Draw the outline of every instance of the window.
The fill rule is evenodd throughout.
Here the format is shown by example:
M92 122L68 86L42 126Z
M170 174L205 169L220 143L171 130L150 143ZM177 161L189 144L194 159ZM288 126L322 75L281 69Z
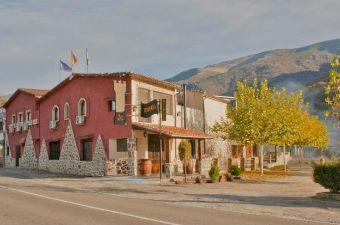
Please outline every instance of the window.
M81 141L82 151L82 155L81 160L84 161L91 161L92 159L92 139L84 139L82 140Z
M78 115L81 116L87 116L87 109L86 100L83 98L79 100L78 105Z
M194 158L196 158L197 151L196 150L196 141L194 140L189 140L189 142L191 145L191 156Z
M14 113L11 118L11 124L15 124L16 122L16 115Z
M30 110L27 110L26 113L26 122L33 120L32 119L32 114Z
M169 115L173 115L173 108L172 110L173 104L173 96L171 95L166 94L154 91L154 99L166 99L166 114Z
M18 114L18 121L19 123L23 122L23 113L21 112L19 113Z
M53 142L49 142L49 147L50 151L49 158L51 160L59 160L60 154L60 141L55 141Z
M65 102L64 109L64 120L70 119L70 107L68 101L66 104Z
M126 138L124 139L117 139L117 152L127 152L127 140Z
M52 110L52 121L59 121L59 107L55 105Z

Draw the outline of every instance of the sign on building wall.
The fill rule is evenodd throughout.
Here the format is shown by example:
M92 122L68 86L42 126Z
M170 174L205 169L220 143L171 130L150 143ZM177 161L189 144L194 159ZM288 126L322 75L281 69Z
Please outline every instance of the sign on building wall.
M121 81L114 80L114 84L115 100L115 109L114 124L121 125L125 125L126 123L126 115L125 108L126 102L125 104L126 85L126 83L127 82L119 80Z
M157 114L158 112L158 103L157 99L155 99L147 103L141 103L141 117L147 118L153 115L153 114Z
M162 121L166 121L166 110L167 112L166 103L166 99L162 99L161 102L161 109L162 117Z

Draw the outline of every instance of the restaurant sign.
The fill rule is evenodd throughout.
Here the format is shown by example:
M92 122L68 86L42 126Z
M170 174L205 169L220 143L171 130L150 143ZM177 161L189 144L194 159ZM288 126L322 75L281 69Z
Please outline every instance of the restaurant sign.
M158 103L157 99L155 99L147 103L141 103L141 117L147 118L153 115L153 114L157 114L158 112Z

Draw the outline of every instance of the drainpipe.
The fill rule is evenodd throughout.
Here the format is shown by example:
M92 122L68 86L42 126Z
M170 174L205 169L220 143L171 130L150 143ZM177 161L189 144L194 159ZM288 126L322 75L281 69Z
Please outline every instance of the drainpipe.
M186 94L187 90L187 84L183 84L183 94L184 92L183 97L184 102L183 100L184 110L184 127L186 130L187 126L187 122L186 109L187 101L186 103L187 98Z

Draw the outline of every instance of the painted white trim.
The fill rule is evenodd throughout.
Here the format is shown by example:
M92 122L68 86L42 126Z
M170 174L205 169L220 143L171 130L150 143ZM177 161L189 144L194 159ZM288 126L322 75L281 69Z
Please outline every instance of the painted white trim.
M58 105L54 105L51 112L52 113L51 116L52 114L51 121L55 121L58 122L60 118L60 110ZM54 115L55 115L54 112L55 108L56 109L58 110L58 119L56 119Z
M70 111L70 106L68 102L67 101L64 105L64 120L66 120L70 119L70 114L71 116ZM69 108L68 109L68 110L65 109Z
M25 111L25 121L27 122L32 121L32 116L33 118L32 111L30 110L31 109ZM30 118L28 121L27 114L30 113Z
M86 118L87 114L87 102L85 98L81 98L78 102L78 116L85 116ZM84 109L85 113L84 115L81 115L81 102L84 101L85 105L85 111Z

